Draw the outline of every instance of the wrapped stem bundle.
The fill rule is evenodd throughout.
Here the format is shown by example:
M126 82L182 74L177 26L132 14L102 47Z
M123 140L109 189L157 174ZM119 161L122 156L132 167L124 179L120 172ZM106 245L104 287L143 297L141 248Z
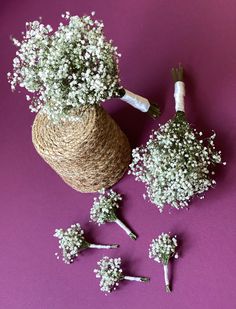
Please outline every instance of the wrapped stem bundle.
M183 79L183 66L177 68L172 70L175 86L175 94L174 92L176 114L173 119L169 120L166 124L160 125L159 130L154 131L147 142L146 146L142 146L133 150L132 154L133 158L129 173L133 174L137 180L145 183L148 196L151 202L157 205L161 213L166 203L177 209L188 207L190 201L195 195L199 195L203 198L203 193L216 184L212 177L215 173L213 167L217 164L222 163L221 158L221 151L216 151L214 143L215 133L208 138L202 138L203 134L195 129L192 129L185 116L184 101L185 89Z
M71 225L70 227L65 230L61 229L56 229L55 232L54 237L58 238L59 240L59 247L62 251L62 260L67 264L71 264L74 260L79 254L82 251L89 248L104 249L110 249L117 248L120 246L116 244L109 245L93 244L92 244L86 241L85 237L84 236L84 232L81 228L80 224L78 223ZM55 253L55 254L59 260L59 258L58 253Z
M150 245L149 253L149 257L152 258L159 263L163 263L164 276L166 293L171 291L170 286L168 274L168 265L170 258L174 257L178 259L178 254L176 253L177 243L176 234L173 238L169 236L171 235L163 233L162 234L158 236L158 238L152 240L152 242Z
M121 266L121 258L110 258L106 256L105 256L97 263L99 267L99 269L95 269L94 272L96 273L96 277L101 279L100 280L100 287L101 291L107 293L105 294L110 293L115 290L119 285L120 281L125 280L143 282L148 282L150 279L146 277L136 277L123 275L123 272Z
M119 91L119 98L142 112L146 112L154 119L159 116L160 112L160 110L156 104L154 103L152 103L147 99L128 90L124 88L121 88Z
M9 82L13 91L18 86L26 88L32 95L27 95L26 100L31 101L30 108L33 113L42 110L54 121L69 119L77 120L80 118L72 112L74 109L83 106L97 105L106 100L111 98L118 97L144 112L148 112L154 117L159 114L159 109L144 98L136 95L124 89L120 84L118 64L120 55L117 51L117 47L113 46L112 41L108 41L105 37L103 31L104 25L102 21L95 20L90 16L72 16L67 12L61 16L68 22L65 24L61 23L56 31L49 25L45 25L40 21L26 22L26 31L21 42L14 38L13 43L17 46L18 50L13 61L13 73L8 73Z
M104 224L108 222L114 222L120 226L131 239L136 240L137 236L118 218L116 214L116 210L120 207L118 202L122 200L122 199L121 195L113 191L112 189L106 192L104 189L99 192L101 193L98 198L94 198L94 201L93 206L90 211L90 218L91 220L99 225Z

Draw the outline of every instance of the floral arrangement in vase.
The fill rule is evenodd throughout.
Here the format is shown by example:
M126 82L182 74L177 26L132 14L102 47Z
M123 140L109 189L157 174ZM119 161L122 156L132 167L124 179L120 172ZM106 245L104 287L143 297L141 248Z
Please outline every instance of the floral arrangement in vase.
M111 98L118 97L144 112L148 112L151 116L156 117L159 113L159 109L144 98L134 94L121 86L120 82L118 64L120 55L111 40L107 40L103 33L104 25L102 21L95 20L90 16L85 15L81 17L77 16L72 16L67 12L61 16L66 20L66 24L60 23L58 28L54 31L50 25L45 25L40 21L26 22L26 30L21 41L13 38L13 42L18 49L15 57L13 61L13 73L8 73L8 77L12 90L15 90L17 86L23 87L30 93L26 95L27 101L30 101L30 108L32 112L37 112L41 110L46 113L51 120L55 121L68 119L77 120L80 116L74 112L74 109L80 107L88 107L92 105L97 105L106 100Z

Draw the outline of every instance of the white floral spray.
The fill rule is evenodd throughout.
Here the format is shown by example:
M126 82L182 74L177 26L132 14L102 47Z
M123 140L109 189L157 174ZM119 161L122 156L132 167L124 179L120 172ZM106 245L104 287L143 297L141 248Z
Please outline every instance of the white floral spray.
M149 253L149 257L153 259L159 263L163 263L164 276L166 292L171 292L170 287L168 273L168 265L170 258L174 257L178 259L178 254L176 253L177 243L176 235L172 238L169 234L163 233L162 233L155 239L153 239L151 244L150 245Z
M183 79L183 69L181 65L178 69L173 69L173 73L175 84L176 115L164 125L160 125L159 130L153 131L146 145L134 149L132 153L132 160L129 173L134 175L137 181L141 181L145 184L148 196L151 202L155 204L161 213L166 203L177 209L189 207L188 206L192 198L196 195L204 197L203 193L216 184L216 181L212 178L215 173L213 168L217 164L222 163L221 158L221 151L217 151L214 144L215 133L208 138L203 138L203 133L191 128L186 118L184 110L184 95L185 93Z
M61 229L56 229L55 232L54 237L58 238L59 240L59 247L62 251L62 260L67 264L69 264L73 262L76 257L78 257L79 253L84 250L89 248L104 249L111 249L119 247L120 246L116 244L108 245L92 244L88 242L87 242L84 236L84 232L81 228L80 224L78 223L71 225L70 227L65 230ZM59 260L59 256L58 253L55 253L55 254Z
M96 277L100 279L100 287L101 291L107 293L105 294L110 293L114 290L119 286L120 281L125 280L135 281L142 282L148 282L150 279L146 277L138 277L128 276L124 275L122 270L121 267L121 258L110 258L106 256L101 259L101 260L97 262L99 269L95 269L94 272L96 273Z
M16 86L25 87L32 95L27 95L26 99L31 102L30 108L32 112L38 112L41 108L52 120L65 119L73 119L77 116L70 116L70 109L97 104L118 95L120 89L118 71L118 60L120 56L115 46L113 46L111 41L106 40L103 31L104 26L103 21L93 20L91 16L72 16L67 12L61 16L65 19L65 24L61 23L56 31L49 25L45 25L39 21L26 22L26 30L21 41L13 39L14 44L19 48L13 61L13 73L8 73L9 80L12 90L15 90Z
M61 22L55 32L51 25L44 25L41 21L26 22L26 29L21 40L13 38L13 42L17 49L16 56L13 60L13 72L8 72L8 78L11 85L11 89L15 90L17 86L24 87L30 93L26 95L26 100L31 102L30 106L31 112L37 112L41 110L47 114L49 118L55 122L66 119L75 120L79 120L80 113L75 113L74 109L101 103L110 98L118 97L144 112L147 112L155 117L159 114L159 109L146 99L127 91L120 85L119 70L118 65L121 54L117 52L117 47L113 45L112 40L107 40L104 34L104 25L102 21L98 21L93 18L94 12L90 15L78 16L71 16L69 11L62 15L64 23Z
M90 218L91 220L99 225L104 224L108 222L114 222L120 226L131 239L135 240L137 237L121 220L117 217L116 212L119 207L119 203L122 199L121 195L112 190L106 191L104 189L100 191L99 190L100 194L98 198L94 198L94 202L92 207L90 211Z

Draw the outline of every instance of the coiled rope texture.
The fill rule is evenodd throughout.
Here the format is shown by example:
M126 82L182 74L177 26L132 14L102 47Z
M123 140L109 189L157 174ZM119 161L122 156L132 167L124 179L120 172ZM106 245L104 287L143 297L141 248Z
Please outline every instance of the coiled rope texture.
M100 189L110 187L118 181L124 174L127 169L131 159L131 149L127 138L116 123L106 111L101 106L93 106L79 111L81 117L79 121L61 121L56 124L49 120L46 114L42 112L38 113L35 118L32 129L32 140L36 150L39 154L57 173L66 183L76 190L82 192L94 192Z

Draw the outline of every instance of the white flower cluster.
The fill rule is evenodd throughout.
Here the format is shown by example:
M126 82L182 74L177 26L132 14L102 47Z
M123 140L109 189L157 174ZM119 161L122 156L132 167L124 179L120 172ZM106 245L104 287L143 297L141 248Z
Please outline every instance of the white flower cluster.
M158 236L158 238L152 240L149 251L149 257L152 258L159 263L161 263L165 265L167 265L170 258L174 256L177 258L179 256L176 254L177 242L176 235L172 238L169 234L163 233Z
M57 237L59 240L59 249L63 250L62 251L63 257L62 260L67 264L71 264L78 255L80 250L85 248L87 247L87 243L85 240L84 236L84 232L81 228L80 224L77 223L72 225L67 229L66 230L60 229L56 229L55 232L54 237Z
M16 86L25 87L33 96L26 95L26 99L31 102L30 108L32 112L37 112L42 109L52 120L56 121L60 119L78 119L78 117L70 113L70 109L97 104L118 95L120 89L118 71L118 59L121 55L117 51L117 47L113 46L111 40L107 41L103 33L104 26L103 21L93 20L91 16L70 16L69 12L61 16L69 22L66 24L61 23L55 33L50 25L46 26L39 21L26 22L26 31L21 42L13 38L13 42L18 48L13 63L13 73L8 73L8 77L12 90L15 90Z
M121 259L119 258L110 258L106 256L101 259L101 260L97 262L99 269L95 269L94 272L96 273L96 277L101 279L100 280L100 285L101 291L106 292L104 293L109 293L113 290L116 290L116 288L119 284L119 281L122 280L123 275L122 274L121 263Z
M161 213L166 203L178 209L187 207L192 197L201 194L217 183L211 178L214 173L212 170L213 165L217 163L221 163L221 151L216 151L214 143L215 133L208 139L202 139L202 132L198 133L195 129L192 130L183 112L178 112L173 120L168 121L165 125L161 125L158 131L154 131L147 143L146 146L142 146L133 150L132 154L133 158L129 173L134 175L136 180L144 182L149 198L159 209Z
M115 211L119 208L119 206L118 202L122 200L122 199L121 195L115 192L112 189L106 192L104 191L106 190L101 190L100 193L101 193L98 198L94 198L94 201L93 206L90 211L90 219L95 222L99 225L109 222L115 221L117 219Z

